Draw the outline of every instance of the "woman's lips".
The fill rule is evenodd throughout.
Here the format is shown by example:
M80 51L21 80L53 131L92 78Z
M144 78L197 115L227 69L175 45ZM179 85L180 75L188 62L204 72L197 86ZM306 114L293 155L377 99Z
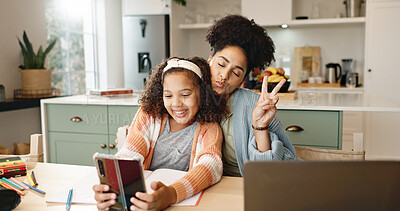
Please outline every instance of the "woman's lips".
M216 81L215 83L217 87L222 88L224 88L225 84L224 86L224 82Z

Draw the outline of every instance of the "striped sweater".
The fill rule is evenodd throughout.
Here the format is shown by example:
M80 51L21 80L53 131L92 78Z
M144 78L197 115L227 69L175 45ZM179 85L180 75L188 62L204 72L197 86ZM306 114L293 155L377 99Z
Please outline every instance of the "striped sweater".
M222 131L218 123L198 123L196 129L193 140L193 144L191 152L190 164L188 173L182 178L171 185L176 191L177 195L177 203L185 199L194 195L208 187L216 183L221 179L223 166L221 159L221 146L223 138ZM161 118L154 118L146 113L141 109L139 109L129 129L128 136L123 147L119 151L116 156L119 157L138 157L142 160L144 169L149 169L157 140L163 129L168 118L168 114Z

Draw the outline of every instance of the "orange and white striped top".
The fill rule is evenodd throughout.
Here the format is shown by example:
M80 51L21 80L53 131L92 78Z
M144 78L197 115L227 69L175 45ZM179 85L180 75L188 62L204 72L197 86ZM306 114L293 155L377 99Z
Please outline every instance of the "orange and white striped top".
M221 159L221 146L223 138L222 131L218 123L198 123L193 139L189 170L185 176L171 185L176 190L177 196L177 203L185 199L194 195L208 187L218 182L221 178L223 165ZM143 167L145 170L149 169L157 140L163 129L168 118L167 114L162 118L154 118L140 109L139 109L129 129L128 136L123 147L119 151L116 156L121 157L140 157L143 163Z

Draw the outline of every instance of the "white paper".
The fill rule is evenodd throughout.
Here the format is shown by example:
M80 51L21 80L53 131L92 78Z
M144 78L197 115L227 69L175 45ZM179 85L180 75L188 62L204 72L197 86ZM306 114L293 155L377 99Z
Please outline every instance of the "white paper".
M152 181L159 181L166 185L167 186L172 184L179 179L185 176L187 172L170 169L158 169L154 171L148 176L145 176L146 180L145 179L147 193L151 194L151 193L155 192L151 189L150 185ZM199 193L195 195L176 204L170 205L173 206L195 206L200 197L202 192Z
M99 184L99 179L97 173L97 169L93 168L90 173L89 173L80 179L75 182L72 186L73 188L73 193L71 203L92 204L96 204L96 202L94 198L94 192L92 189L93 185L98 184ZM46 200L47 203L66 203L68 195L70 188L68 188L61 191L57 194L49 197Z
M72 186L73 188L73 192L72 203L91 204L96 204L96 201L94 199L94 192L92 189L93 185L100 184L96 169L94 168L91 172L75 182ZM187 172L169 169L159 169L155 171L144 170L143 173L145 180L146 189L149 194L154 192L150 187L151 181L159 181L163 183L168 186L172 184L179 179L186 175ZM67 188L54 195L47 198L46 203L66 203L68 194L70 188ZM176 204L170 206L195 206L200 197L202 192L197 194Z

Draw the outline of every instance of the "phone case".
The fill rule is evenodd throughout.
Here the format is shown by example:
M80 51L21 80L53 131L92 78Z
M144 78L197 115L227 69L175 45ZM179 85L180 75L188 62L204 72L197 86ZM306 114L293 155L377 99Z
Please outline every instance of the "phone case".
M112 210L130 210L131 203L129 198L134 197L135 192L146 192L143 174L143 169L140 160L138 159L116 158L112 155L110 155L95 153L93 157L94 159L101 185L102 184L106 184L110 186L110 192L117 193L117 203L109 209Z

